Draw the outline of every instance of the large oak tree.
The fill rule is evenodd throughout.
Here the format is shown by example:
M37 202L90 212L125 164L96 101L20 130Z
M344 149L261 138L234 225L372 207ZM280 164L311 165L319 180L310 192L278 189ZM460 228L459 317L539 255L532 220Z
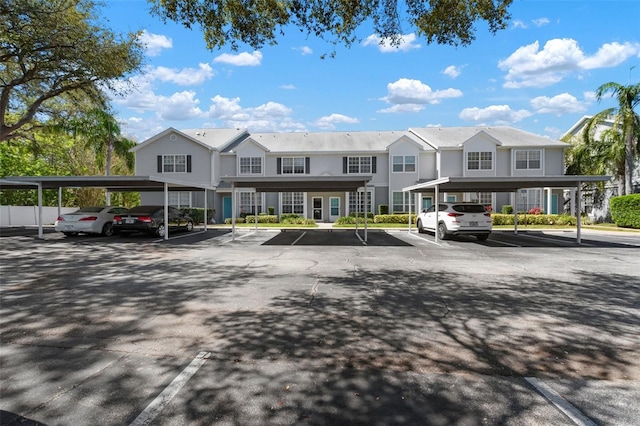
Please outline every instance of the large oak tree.
M99 24L96 14L98 4L91 0L0 0L0 82L2 86L0 97L0 142L25 134L38 122L45 122L48 116L53 113L54 101L58 96L75 97L83 100L89 97L98 105L106 103L102 94L105 89L115 90L115 81L139 70L143 60L143 48L137 34L117 34Z
M288 0L147 0L153 4L153 12L166 20L171 20L190 28L197 26L202 29L207 46L212 49L229 44L234 49L238 47L238 42L243 42L257 49L266 44L277 44L277 35L282 35L288 26L337 44L349 46L360 39L356 30L365 24L370 26L383 42L390 41L397 44L402 41L402 35L414 31L431 43L457 45L469 45L475 38L476 22L486 20L490 33L506 28L510 16L507 10L513 0Z

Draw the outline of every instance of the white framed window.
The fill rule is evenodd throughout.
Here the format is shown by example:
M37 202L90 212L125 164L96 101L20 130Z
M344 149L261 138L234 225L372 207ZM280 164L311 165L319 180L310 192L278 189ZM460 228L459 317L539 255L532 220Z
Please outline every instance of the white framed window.
M173 154L171 155L162 155L162 173L187 173L187 155L181 154Z
M361 157L348 157L348 163L347 174L358 174L371 173L372 169L371 167L372 161L370 156L365 156Z
M364 211L364 191L360 190L357 192L348 192L348 199L349 213L356 213L354 212L363 213ZM373 192L372 190L367 190L367 206L366 212L372 212L371 208L372 204Z
M515 153L515 168L518 170L537 170L541 169L541 150L516 150Z
M392 161L392 171L396 173L407 172L416 172L416 156L393 156Z
M246 215L252 215L256 214L256 208L258 209L258 213L260 213L260 209L256 202L256 193L254 192L242 191L238 193L238 205L240 218Z
M252 174L250 175L262 174L262 157L240 157L239 161L240 163L240 175L247 175Z
M178 208L188 208L192 207L191 200L191 192L187 191L170 191L168 194L169 205Z
M281 166L282 170L281 171L282 174L306 174L305 166L306 162L306 157L283 157L281 161L282 161Z
M523 189L517 192L516 197L516 212L526 212L532 209L539 208L543 207L542 200L542 188L533 188L531 189Z
M285 214L292 213L303 215L304 213L304 192L282 192L281 195L281 212Z
M484 152L467 152L467 170L492 170L492 152L482 151Z
M409 212L409 205L411 197L411 192L406 192L399 191L392 193L392 213Z

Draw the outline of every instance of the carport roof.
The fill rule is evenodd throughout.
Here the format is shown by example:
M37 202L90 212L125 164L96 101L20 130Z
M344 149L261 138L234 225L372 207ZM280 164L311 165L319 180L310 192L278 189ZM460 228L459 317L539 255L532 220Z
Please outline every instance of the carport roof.
M575 175L561 175L557 176L521 177L445 177L421 183L403 188L403 192L420 192L434 189L436 186L442 191L447 191L451 192L455 191L466 192L480 191L489 192L514 192L520 189L539 187L564 188L570 188L577 187L583 183L588 183L605 182L610 180L611 176Z
M215 190L215 186L202 183L185 182L177 180L173 180L155 176L19 176L0 179L0 189L35 189L38 184L42 185L42 189L54 189L74 187L88 187L105 188L112 192L127 191L135 192L142 191L164 191L166 183L169 191L180 191Z
M237 188L254 188L260 192L280 192L303 191L354 191L363 186L372 179L372 175L360 175L356 176L295 176L261 177L246 176L223 177L222 180L231 184Z

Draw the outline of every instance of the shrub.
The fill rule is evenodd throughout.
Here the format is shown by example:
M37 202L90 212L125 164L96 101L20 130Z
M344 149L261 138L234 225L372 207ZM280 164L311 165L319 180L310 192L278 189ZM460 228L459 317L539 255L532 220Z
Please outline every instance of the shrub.
M577 217L565 214L558 215L554 214L549 215L541 214L536 215L528 214L518 214L518 225L556 225L561 226L568 225L572 226L576 225L576 218ZM492 221L493 225L505 225L510 226L514 225L514 216L511 214L492 214Z
M640 229L640 194L631 194L622 196L612 197L610 201L610 208L612 219L617 226L631 228Z
M544 213L543 209L539 207L534 207L536 208L529 209L527 213L529 214L538 215L543 215Z
M374 216L373 223L379 223L400 224L409 224L409 213L396 213L394 214L381 214ZM412 223L414 222L417 216L414 214L412 214Z
M367 212L367 218L373 220L374 216L375 215L371 212ZM364 212L358 212L357 214L359 218L364 218ZM348 215L355 217L356 213L357 212L352 212Z
M246 223L244 217L239 217L237 218L236 219L236 224ZM232 224L232 218L229 218L225 219L225 224L229 225Z
M513 206L509 205L503 205L501 209L501 213L506 215L513 214Z
M278 223L278 216L274 215L260 214L258 216L258 223ZM247 215L245 218L245 222L248 223L255 223L255 215Z
M387 215L389 212L389 206L385 204L382 204L378 205L378 214L381 215Z
M188 215L193 219L195 223L200 224L198 223L203 223L204 219L204 208L185 208L180 211ZM207 209L207 217L208 223L216 223L213 220L215 212L215 209Z
M275 208L273 207L267 207L268 215L274 215L275 213Z

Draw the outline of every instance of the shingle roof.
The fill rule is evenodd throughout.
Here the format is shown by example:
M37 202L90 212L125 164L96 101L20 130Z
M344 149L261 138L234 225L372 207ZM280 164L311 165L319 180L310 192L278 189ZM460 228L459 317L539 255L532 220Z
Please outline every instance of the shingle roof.
M409 131L418 136L431 145L438 148L448 148L457 147L480 132L484 132L500 142L500 146L505 147L567 147L566 143L510 127L502 126L492 127L486 126L476 126L474 127L439 127L417 128L410 128Z
M243 128L208 128L204 129L186 129L179 131L193 138L206 145L217 149L221 149L241 136L247 134L247 129Z

